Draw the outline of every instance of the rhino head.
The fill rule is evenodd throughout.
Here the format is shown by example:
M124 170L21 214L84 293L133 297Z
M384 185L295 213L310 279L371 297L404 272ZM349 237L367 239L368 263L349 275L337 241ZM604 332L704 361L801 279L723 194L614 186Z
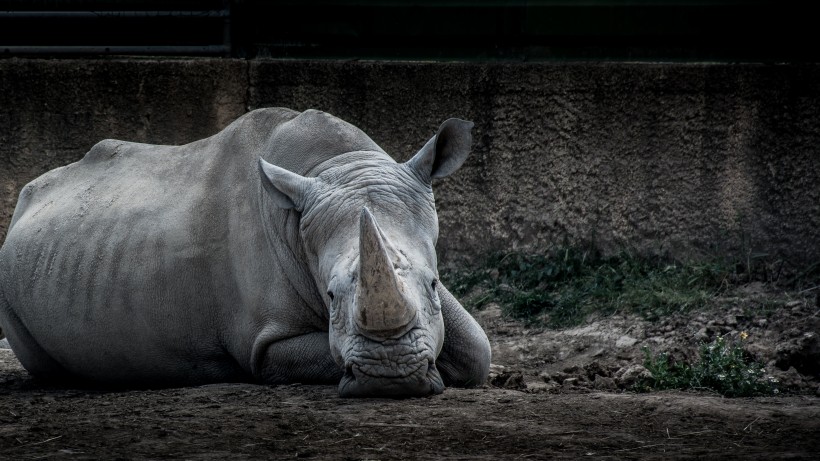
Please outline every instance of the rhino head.
M435 363L444 342L444 324L437 287L438 277L435 247L438 234L438 224L431 183L433 178L441 178L457 171L470 152L472 122L449 118L415 156L405 163L397 163L381 152L353 152L337 157L317 177L304 177L260 160L263 184L279 206L301 212L300 233L317 288L326 294L325 301L329 323L329 343L332 356L343 374L339 387L340 396L417 396L441 393L445 386Z

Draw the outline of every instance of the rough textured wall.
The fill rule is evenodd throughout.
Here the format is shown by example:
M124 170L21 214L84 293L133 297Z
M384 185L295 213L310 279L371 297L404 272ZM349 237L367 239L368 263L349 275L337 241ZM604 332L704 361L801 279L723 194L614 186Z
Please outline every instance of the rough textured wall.
M4 240L19 192L26 183L49 170L78 160L98 141L109 138L152 143L183 144L211 135L245 111L247 81L245 63L237 61L132 60L40 60L0 59L0 241Z
M97 140L108 137L159 143L180 143L207 136L247 109L269 106L323 109L359 126L398 160L407 159L421 147L444 119L455 116L476 121L474 153L459 173L435 184L442 232L438 252L444 261L457 261L493 250L541 251L562 243L592 242L607 252L628 248L686 258L730 251L763 252L783 259L795 270L820 258L820 70L820 66L691 64L551 63L411 63L194 60L56 61L0 60L0 183L3 205L0 218L0 235L4 234L18 191L27 181L46 170L80 158Z

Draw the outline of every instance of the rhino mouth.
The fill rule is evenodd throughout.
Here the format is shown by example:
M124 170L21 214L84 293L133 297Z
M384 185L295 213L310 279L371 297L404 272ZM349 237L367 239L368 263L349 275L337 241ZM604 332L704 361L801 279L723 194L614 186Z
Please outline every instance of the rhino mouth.
M412 332L397 340L390 340L379 343L362 337L356 337L345 361L344 374L339 385L340 397L416 397L442 393L444 389L444 384L435 364L435 356L430 348L417 346L421 341Z

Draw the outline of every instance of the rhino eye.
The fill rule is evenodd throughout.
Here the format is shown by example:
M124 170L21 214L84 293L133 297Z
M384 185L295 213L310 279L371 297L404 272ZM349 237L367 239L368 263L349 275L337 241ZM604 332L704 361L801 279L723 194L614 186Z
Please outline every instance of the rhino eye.
M431 284L431 288L434 290L436 289L438 282L438 281L434 279Z
M334 294L330 289L329 291L328 289L327 294L332 302L334 299Z

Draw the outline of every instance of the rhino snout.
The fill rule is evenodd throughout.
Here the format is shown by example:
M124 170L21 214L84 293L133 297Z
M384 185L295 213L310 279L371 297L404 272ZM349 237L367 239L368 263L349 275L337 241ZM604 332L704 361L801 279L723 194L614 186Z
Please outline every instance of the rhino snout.
M342 397L402 397L425 396L443 392L444 386L441 376L436 366L436 350L426 330L414 329L402 338L378 342L361 335L354 336L348 341L341 361L344 373L339 385L339 392Z
M398 376L382 375L370 368L353 363L348 363L345 368L345 372L339 386L340 397L419 397L443 393L444 385L434 361L425 359L418 363L410 366L411 371L405 376Z

